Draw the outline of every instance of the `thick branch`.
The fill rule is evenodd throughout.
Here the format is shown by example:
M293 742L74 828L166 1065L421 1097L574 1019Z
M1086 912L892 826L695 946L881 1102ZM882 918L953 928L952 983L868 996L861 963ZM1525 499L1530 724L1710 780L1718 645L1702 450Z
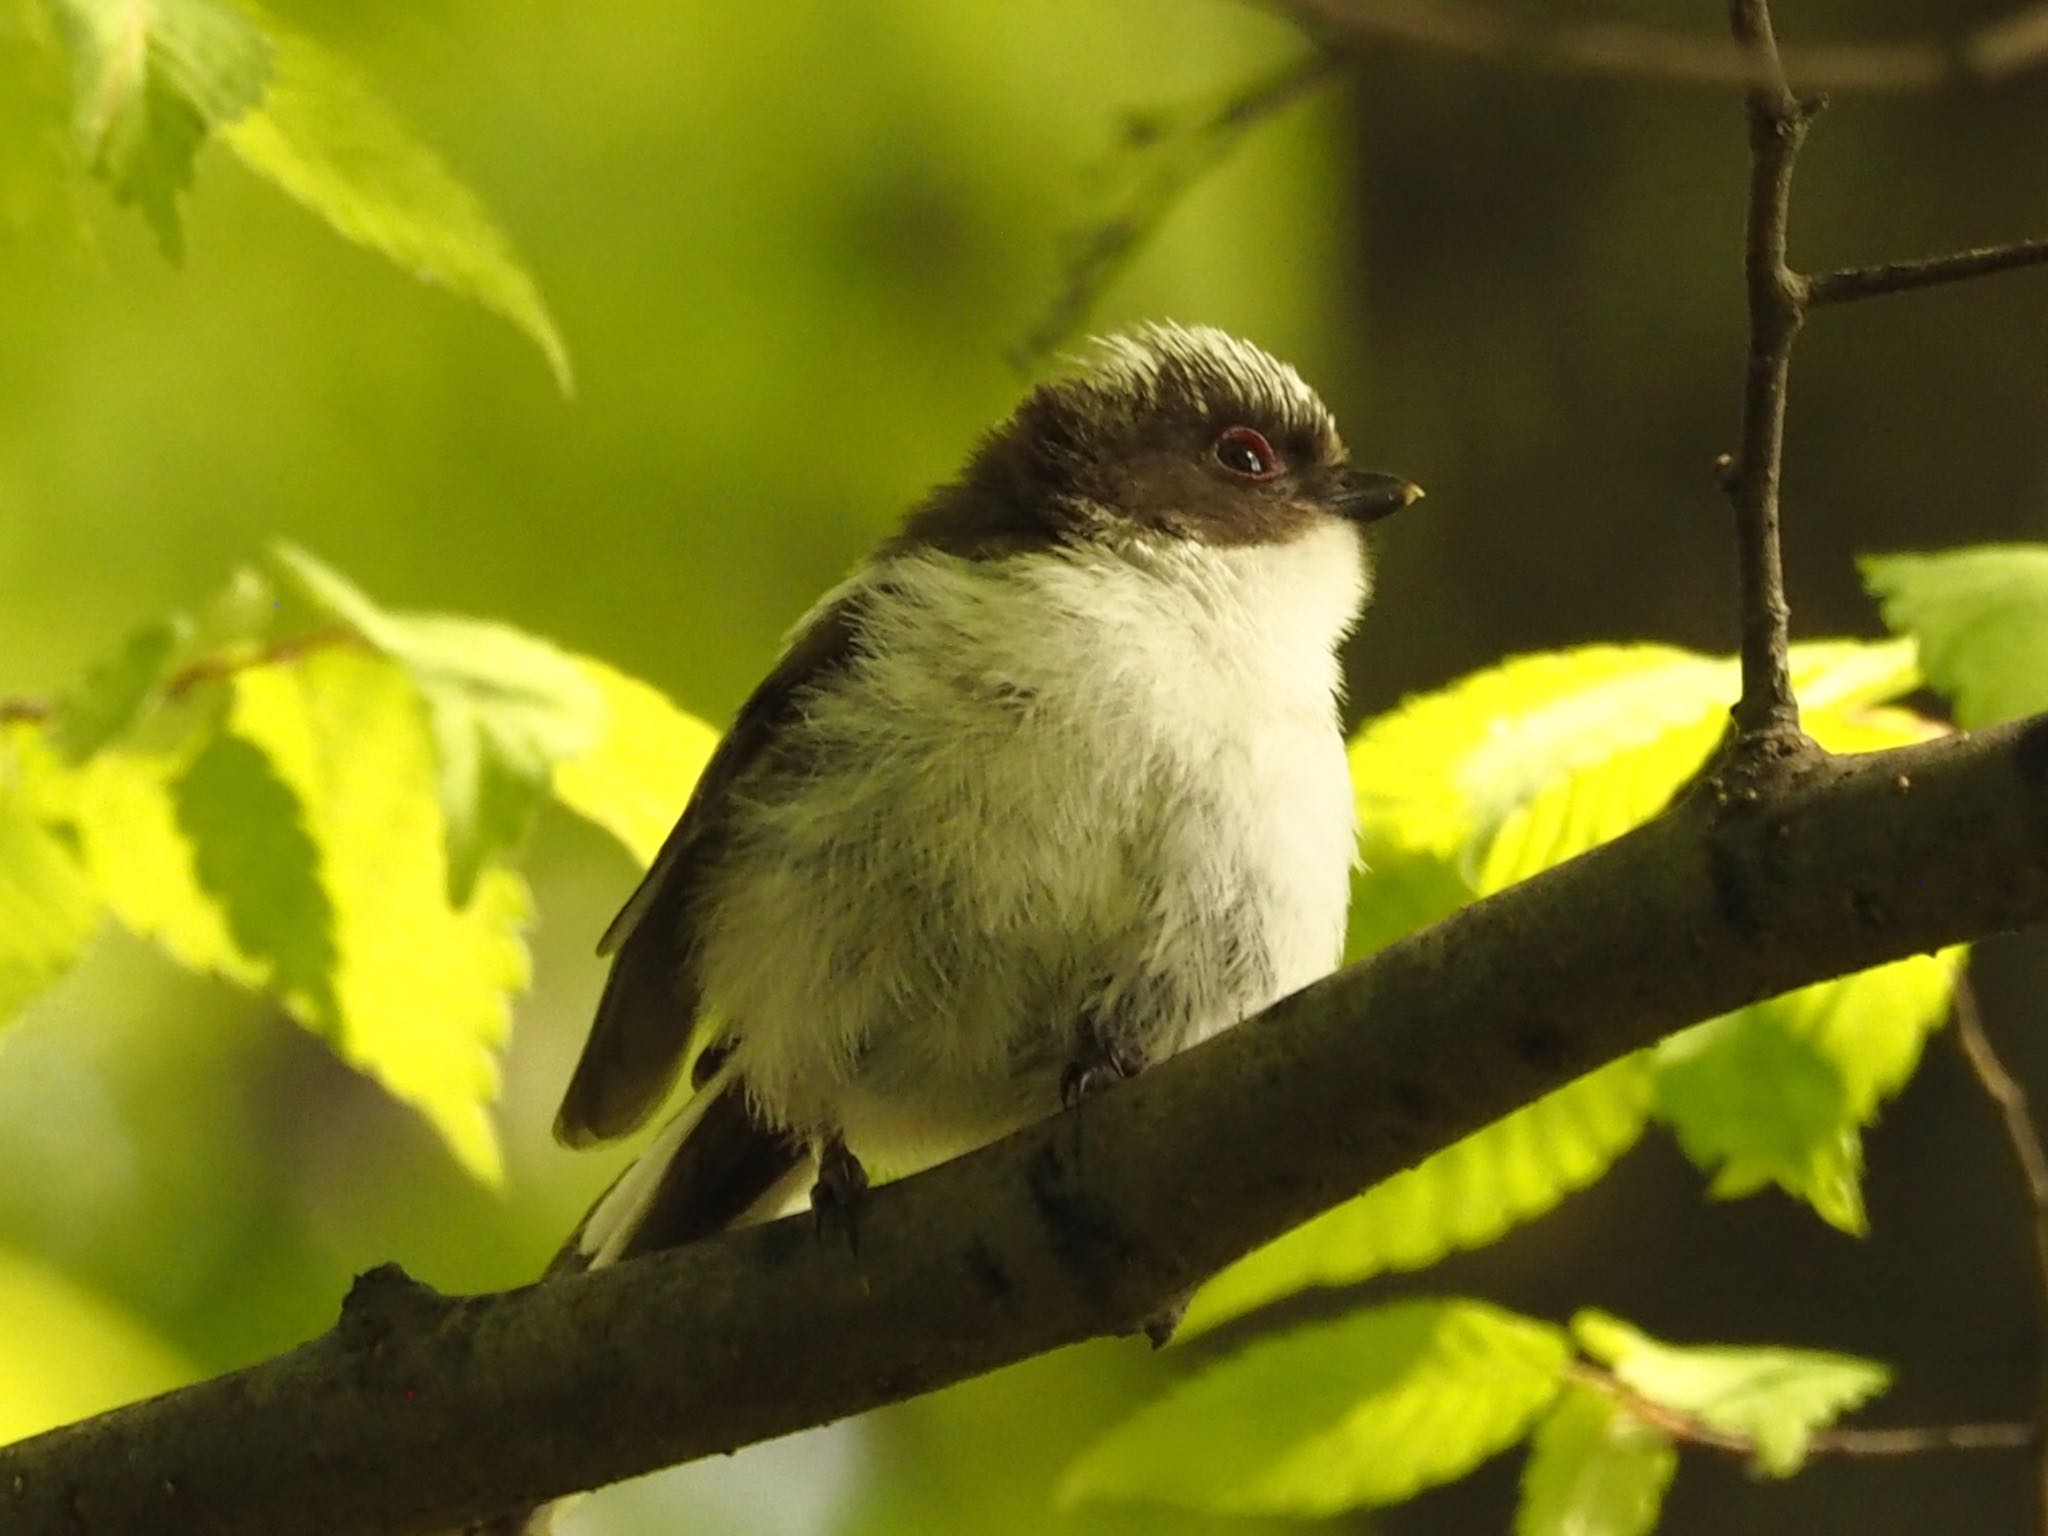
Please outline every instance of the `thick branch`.
M2010 727L1862 758L1807 760L1755 799L1694 795L1648 826L1473 907L1274 1007L1256 1021L992 1148L877 1192L864 1210L859 1254L789 1221L503 1295L447 1300L397 1279L362 1284L336 1331L272 1361L0 1451L0 1526L28 1531L227 1536L419 1532L824 1423L1095 1335L1127 1332L1170 1297L1250 1248L1605 1061L1700 1019L1820 978L2048 918L2048 716Z

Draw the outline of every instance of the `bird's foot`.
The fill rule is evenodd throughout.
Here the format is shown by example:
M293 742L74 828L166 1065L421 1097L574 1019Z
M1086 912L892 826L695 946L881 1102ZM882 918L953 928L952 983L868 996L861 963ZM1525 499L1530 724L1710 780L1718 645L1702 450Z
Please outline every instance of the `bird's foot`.
M1120 1048L1105 1041L1091 1031L1084 1030L1075 1056L1067 1063L1061 1075L1060 1090L1063 1107L1071 1108L1116 1083L1136 1075L1145 1064L1142 1058L1128 1048Z
M850 1251L858 1252L858 1214L860 1204L869 1186L869 1179L864 1167L838 1135L825 1139L819 1151L818 1177L812 1188L810 1198L816 1229L821 1236L830 1229L842 1231Z

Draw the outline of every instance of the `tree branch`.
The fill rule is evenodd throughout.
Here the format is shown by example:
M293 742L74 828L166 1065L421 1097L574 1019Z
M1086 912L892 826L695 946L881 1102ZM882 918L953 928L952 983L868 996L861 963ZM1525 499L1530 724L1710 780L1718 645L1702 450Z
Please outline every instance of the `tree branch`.
M2037 1325L2041 1331L2037 1410L2038 1419L2036 1479L2041 1529L2048 1533L2048 1157L2024 1091L2001 1062L1984 1028L1974 989L1965 977L1959 984L1954 997L1955 1039L1976 1079L2000 1114L2024 1192L2040 1292L2037 1302Z
M1867 757L1806 759L1747 799L1696 793L1647 826L1470 908L1277 1005L1254 1021L998 1145L874 1193L857 1256L792 1220L501 1295L446 1300L387 1271L360 1281L335 1331L274 1360L0 1450L0 1524L29 1531L226 1536L422 1532L827 1422L1093 1336L1123 1332L1234 1257L1597 1065L1693 1022L1829 976L2048 918L2048 716Z
M2048 239L2034 239L1992 247L1977 248L1923 259L1836 270L1810 276L1806 280L1805 300L1809 308L1957 282L2048 263Z
M230 680L240 672L267 665L289 664L324 649L362 646L360 637L339 626L325 625L258 645L253 645L220 655L200 658L172 673L161 685L161 698L176 702L200 686ZM55 716L58 706L46 698L0 698L0 723L45 723Z
M1983 1423L1919 1427L1836 1427L1818 1430L1808 1439L1807 1454L1852 1457L1895 1456L1958 1451L2004 1451L2029 1449L2040 1441L2036 1426L2024 1423ZM1672 1440L1747 1461L1757 1454L1755 1439L1720 1429L1695 1415L1643 1395L1603 1367L1579 1360L1567 1368L1572 1379L1614 1399L1634 1416Z
M1269 8L1283 12L1322 36L1353 48L1388 42L1473 57L1497 58L1529 68L1718 87L1769 84L1781 77L1778 66L1721 40L1642 25L1525 14L1463 0L1263 0ZM1786 63L1811 88L1872 93L1916 93L1957 86L1998 83L2048 62L2048 4L2036 4L1963 35L1958 41L1854 42L1824 44L1793 50Z
M1744 246L1749 334L1740 435L1733 461L1724 471L1723 484L1735 509L1741 608L1741 695L1732 715L1740 740L1765 749L1765 760L1812 748L1801 732L1789 671L1789 609L1784 592L1778 510L1791 347L1804 319L1804 281L1787 264L1790 187L1794 162L1815 106L1797 102L1787 86L1766 0L1730 0L1730 30L1757 77L1746 93L1751 163Z

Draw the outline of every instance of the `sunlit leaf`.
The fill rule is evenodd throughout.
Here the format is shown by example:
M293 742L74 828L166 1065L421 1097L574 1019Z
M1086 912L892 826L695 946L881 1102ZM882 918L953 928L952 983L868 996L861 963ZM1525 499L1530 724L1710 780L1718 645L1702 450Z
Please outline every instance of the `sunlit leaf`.
M382 610L357 588L304 552L287 547L277 551L280 565L316 603L402 666L424 698L436 751L435 781L447 829L450 900L462 906L491 861L519 844L550 784L555 765L584 751L598 735L604 704L596 684L574 660L546 643L501 624L432 615L401 615Z
M1887 625L1916 639L1930 683L1953 701L1958 722L1972 729L2048 710L2048 545L1993 545L1924 554L1865 557L1858 562L1869 590L1879 598Z
M321 880L320 854L306 828L302 807L259 749L238 737L221 733L210 740L171 787L177 827L191 845L194 875L223 916L236 951L265 970L265 984L290 998L310 1018L333 1018L334 916Z
M564 654L507 626L453 619L410 619L410 644L396 657L408 668L426 703L436 748L437 784L448 827L451 900L462 904L490 861L518 846L549 787L554 765L585 749L597 729L598 699Z
M1758 1468L1774 1476L1788 1476L1802 1465L1812 1433L1886 1389L1891 1375L1883 1364L1858 1357L1786 1348L1718 1346L1678 1347L1653 1339L1618 1319L1590 1309L1572 1319L1572 1332L1587 1353L1607 1365L1620 1381L1654 1403L1691 1415L1713 1429L1751 1441Z
M74 235L81 232L76 185L85 169L70 126L70 66L43 0L0 0L0 234L66 225Z
M1243 1258L1198 1291L1180 1328L1183 1338L1310 1285L1354 1284L1382 1271L1420 1268L1455 1250L1483 1245L1600 1177L1644 1129L1651 1101L1652 1075L1648 1059L1638 1055L1622 1059L1544 1097Z
M1861 1233L1866 1226L1860 1188L1862 1160L1859 1130L1910 1075L1927 1035L1945 1016L1960 955L1917 957L1795 992L1686 1030L1656 1049L1656 1114L1675 1131L1689 1157L1713 1176L1711 1191L1731 1199L1774 1185L1810 1205L1824 1220L1846 1232Z
M21 1255L0 1248L0 1318L5 1318L5 1347L0 1349L0 1443L8 1443L186 1383L198 1374L193 1366L124 1311Z
M76 855L36 817L18 783L13 782L6 759L0 756L0 1026L8 1022L37 993L61 976L76 960L97 924L98 904Z
M1390 1503L1460 1475L1518 1439L1555 1393L1568 1350L1560 1329L1471 1301L1412 1301L1269 1337L1203 1369L1111 1431L1079 1458L1062 1481L1062 1500L1135 1499L1223 1512L1279 1512L1315 1518L1359 1505Z
M265 17L275 51L275 75L260 107L232 125L225 140L246 165L349 239L389 259L411 275L446 287L515 325L541 350L564 393L573 386L569 355L532 277L482 202L415 137L345 62L312 40Z
M570 658L597 693L604 722L591 746L555 764L553 790L564 805L613 835L644 865L650 864L677 817L717 743L717 732L702 720L677 708L658 690L588 657Z
M1536 1426L1522 1480L1513 1536L1646 1536L1655 1527L1665 1492L1677 1468L1677 1454L1670 1440L1607 1395L1584 1385L1568 1385Z
M433 791L434 757L421 703L402 672L385 659L357 651L330 649L240 672L229 685L228 731L157 754L114 748L38 789L46 813L74 829L94 888L117 919L185 965L270 994L288 1014L421 1113L475 1175L495 1179L500 1158L486 1106L496 1093L495 1051L507 1034L510 998L525 986L528 962L520 935L529 907L523 881L503 867L485 870L468 905L457 908L447 900L444 829Z
M176 617L148 626L131 636L118 653L90 669L81 681L58 697L51 721L50 742L66 760L77 764L131 728L167 680L191 626Z
M270 45L251 19L221 0L53 0L74 60L75 130L90 169L108 181L118 201L136 203L157 234L166 254L176 259L183 247L175 198L191 183L194 156L209 134L240 117L261 98L270 73Z
M433 793L435 758L420 703L402 672L378 657L328 649L288 665L253 668L234 679L233 730L261 749L303 807L306 829L317 848L334 924L334 1016L304 1019L330 1037L338 1052L423 1113L473 1173L495 1179L500 1157L486 1106L498 1088L494 1052L506 1037L510 997L526 985L528 964L520 932L529 909L524 883L502 866L483 870L470 901L459 908L449 903L443 820Z
M75 831L92 884L115 918L131 931L152 941L183 966L253 988L266 984L265 967L238 948L226 916L200 882L191 841L179 824L173 789L192 752L151 753L115 749L102 752L49 791L54 808Z

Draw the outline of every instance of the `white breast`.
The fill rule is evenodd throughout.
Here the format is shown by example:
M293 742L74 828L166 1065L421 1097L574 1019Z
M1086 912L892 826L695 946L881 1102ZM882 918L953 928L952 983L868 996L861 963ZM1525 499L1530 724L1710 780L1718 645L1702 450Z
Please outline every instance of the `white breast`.
M952 1153L1050 1110L1082 1016L1113 1016L1150 1057L1178 1049L1329 971L1340 953L1353 845L1353 805L1338 726L1336 645L1362 602L1366 582L1357 531L1334 521L1285 546L1219 550L1181 543L1145 556L1060 551L979 563L927 552L870 564L834 596L864 594L863 656L816 696L795 729L813 773L797 788L744 806L740 848L709 895L699 963L706 998L737 1041L733 1060L769 1119L806 1135L839 1129L858 1154L884 1168Z

